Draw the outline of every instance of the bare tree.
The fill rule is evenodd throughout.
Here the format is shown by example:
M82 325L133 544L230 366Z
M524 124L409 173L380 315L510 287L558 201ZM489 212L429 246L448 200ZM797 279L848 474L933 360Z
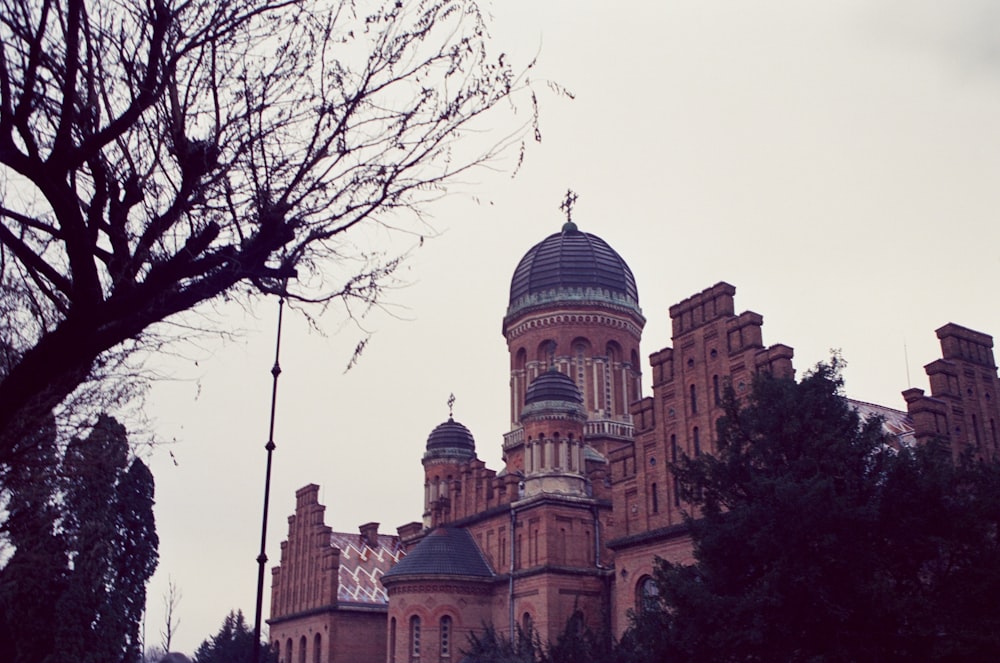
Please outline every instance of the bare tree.
M177 630L180 624L180 617L176 614L181 598L181 593L174 580L171 576L168 580L168 585L167 592L163 595L164 613L164 624L160 634L162 638L162 645L164 652L170 652L172 637Z
M262 0L0 0L0 277L2 284L0 338L18 354L0 384L0 464L13 462L23 435L82 386L98 379L180 313L214 299L274 292L303 302L374 301L397 263L391 255L378 262L352 245L350 230L362 224L413 228L426 204L443 193L449 181L537 133L535 98L525 72L487 54L487 21L473 0ZM528 117L504 121L511 128L480 144L463 139L495 124L487 111L515 112L513 96L525 93Z

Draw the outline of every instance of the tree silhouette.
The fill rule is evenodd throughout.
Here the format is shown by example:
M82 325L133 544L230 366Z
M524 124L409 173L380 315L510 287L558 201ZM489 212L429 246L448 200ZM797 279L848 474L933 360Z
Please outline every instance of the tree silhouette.
M380 254L348 232L360 225L424 232L421 213L455 178L492 159L536 128L533 112L484 144L468 140L488 127L484 115L527 87L503 56L489 58L485 16L472 0L389 1L245 0L114 2L108 0L0 0L0 281L0 339L20 354L0 383L0 465L15 462L13 447L48 416L73 394L113 390L122 380L101 380L122 365L134 348L170 339L160 323L207 301L269 292L311 303L374 302L398 264L398 256ZM91 416L101 399L80 415Z
M863 421L842 394L838 359L807 374L801 382L760 375L749 397L741 403L729 389L718 429L718 454L683 459L674 470L692 510L686 517L697 563L689 566L660 562L656 579L660 591L651 608L633 616L632 626L622 639L623 661L812 661L995 660L1000 654L1000 551L996 530L1000 517L1000 466L963 459L956 463L936 442L916 449L897 445L883 433L879 420Z

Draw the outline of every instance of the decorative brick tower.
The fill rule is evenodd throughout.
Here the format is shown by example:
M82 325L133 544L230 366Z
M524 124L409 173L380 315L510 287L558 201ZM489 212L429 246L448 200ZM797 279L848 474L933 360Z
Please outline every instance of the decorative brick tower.
M586 495L585 459L583 434L586 417L583 408L583 398L577 386L570 377L552 368L533 381L528 387L521 419L525 437L524 456L524 498L542 493L582 496Z
M423 518L424 529L428 529L447 523L453 516L453 501L460 490L458 481L470 461L476 459L475 442L471 433L463 424L455 422L451 413L447 421L437 426L428 436L425 453L422 460L425 477L425 498ZM449 398L449 406L453 405L454 397Z
M936 438L947 443L956 457L968 449L979 458L1000 459L1000 381L993 352L993 339L990 335L974 331L950 322L936 331L942 350L942 358L924 366L932 388L929 397L922 389L912 388L902 392L913 423L916 439L920 444Z
M560 232L551 235L529 249L516 268L511 282L509 305L502 324L510 355L510 390L511 431L505 435L504 450L508 472L524 468L525 436L522 420L529 384L550 369L566 374L581 392L587 444L602 456L631 441L633 431L629 405L641 395L639 347L645 319L640 311L635 278L625 261L601 237L580 231L573 221L567 221Z

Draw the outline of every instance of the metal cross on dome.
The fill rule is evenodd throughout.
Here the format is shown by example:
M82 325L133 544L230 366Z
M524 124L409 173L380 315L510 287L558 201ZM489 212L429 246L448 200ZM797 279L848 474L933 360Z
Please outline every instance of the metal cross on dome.
M449 408L449 418L453 418L453 406L456 399L453 393L451 393L447 401Z
M567 189L566 195L563 201L559 206L561 210L563 210L567 218L567 222L572 222L572 210L574 205L578 198L578 195L570 189Z

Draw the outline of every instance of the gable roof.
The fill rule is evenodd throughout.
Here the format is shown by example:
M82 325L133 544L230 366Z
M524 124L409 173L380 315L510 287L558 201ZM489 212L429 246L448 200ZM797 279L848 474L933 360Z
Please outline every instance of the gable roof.
M849 405L855 409L864 422L875 416L881 417L883 431L890 436L899 447L912 447L915 443L914 428L909 413L884 406L847 398Z
M388 602L387 594L379 579L406 555L398 536L377 534L377 547L371 547L359 533L331 532L331 545L341 550L338 580L338 603L385 606Z

